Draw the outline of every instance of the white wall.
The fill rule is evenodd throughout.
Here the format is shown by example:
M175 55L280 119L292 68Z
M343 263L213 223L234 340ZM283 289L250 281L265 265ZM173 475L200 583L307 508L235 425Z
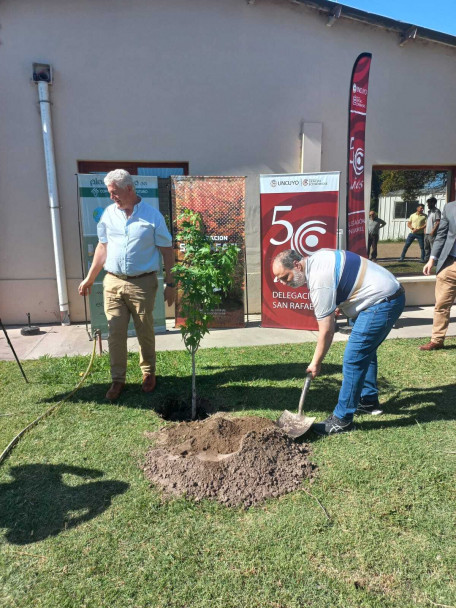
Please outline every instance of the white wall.
M372 164L456 164L454 72L456 52L452 48L416 41L399 48L397 34L340 18L331 29L319 12L284 1L263 0L251 6L242 0L54 0L2 0L1 43L3 81L0 90L0 201L2 212L0 227L0 309L4 323L24 322L27 311L35 322L55 321L59 318L36 85L29 83L33 61L51 62L56 76L51 95L71 320L83 319L83 304L75 289L81 278L78 236L75 172L78 160L189 161L191 174L248 175L246 219L250 311L260 310L259 173L299 172L302 123L322 123L321 170L342 170L341 184L345 184L349 76L356 56L365 50L373 53L369 94L366 151L367 202ZM340 200L346 200L343 185Z

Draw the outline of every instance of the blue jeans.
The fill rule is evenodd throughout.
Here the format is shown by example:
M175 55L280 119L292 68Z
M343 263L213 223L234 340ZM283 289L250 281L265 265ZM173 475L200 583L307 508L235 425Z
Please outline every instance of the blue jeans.
M404 259L406 253L413 241L417 239L420 247L421 253L421 260L423 263L425 259L424 238L424 233L409 233L406 240L405 244L400 257Z
M374 401L378 398L377 377L377 349L388 335L394 324L403 311L405 303L405 296L403 294L391 302L383 302L374 305L359 313L354 323L351 334L344 352L343 365L343 380L339 395L338 403L333 414L346 421L351 421L357 409L361 395L368 401Z

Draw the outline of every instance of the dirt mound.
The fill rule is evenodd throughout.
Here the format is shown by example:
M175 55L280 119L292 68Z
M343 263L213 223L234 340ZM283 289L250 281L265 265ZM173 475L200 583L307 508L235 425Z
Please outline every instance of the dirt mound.
M155 441L155 446L147 453L144 468L146 476L151 482L160 486L166 493L178 495L185 494L197 500L205 498L214 499L227 506L252 506L272 497L277 497L297 489L304 479L312 477L314 466L308 461L309 449L307 445L294 442L270 420L258 417L231 417L216 415L202 421L179 424L148 435Z

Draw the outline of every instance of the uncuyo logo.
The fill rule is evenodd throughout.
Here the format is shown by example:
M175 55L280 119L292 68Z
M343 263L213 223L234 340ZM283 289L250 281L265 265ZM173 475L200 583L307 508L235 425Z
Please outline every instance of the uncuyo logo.
M315 252L315 248L319 245L320 235L326 234L327 230L324 227L327 223L317 220L312 220L305 222L295 231L290 240L290 247L302 255L309 255Z
M353 87L353 93L355 94L359 94L366 95L366 97L368 93L368 89L364 87L360 87L358 84L357 86L354 82Z
M272 179L270 183L271 187L276 187L277 185L277 181L274 179Z

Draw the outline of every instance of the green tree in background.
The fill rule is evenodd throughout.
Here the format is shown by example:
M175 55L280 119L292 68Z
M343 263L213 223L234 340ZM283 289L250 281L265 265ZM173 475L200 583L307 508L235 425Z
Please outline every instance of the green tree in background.
M403 201L412 201L417 199L424 189L428 188L437 189L445 187L447 182L447 172L439 170L420 170L392 170L374 171L372 182L372 199L376 199L378 204L378 198L379 194L386 195L392 192L400 192Z
M371 192L370 209L378 213L379 202L379 198L381 194L382 184L382 171L373 170L372 175L371 188Z

